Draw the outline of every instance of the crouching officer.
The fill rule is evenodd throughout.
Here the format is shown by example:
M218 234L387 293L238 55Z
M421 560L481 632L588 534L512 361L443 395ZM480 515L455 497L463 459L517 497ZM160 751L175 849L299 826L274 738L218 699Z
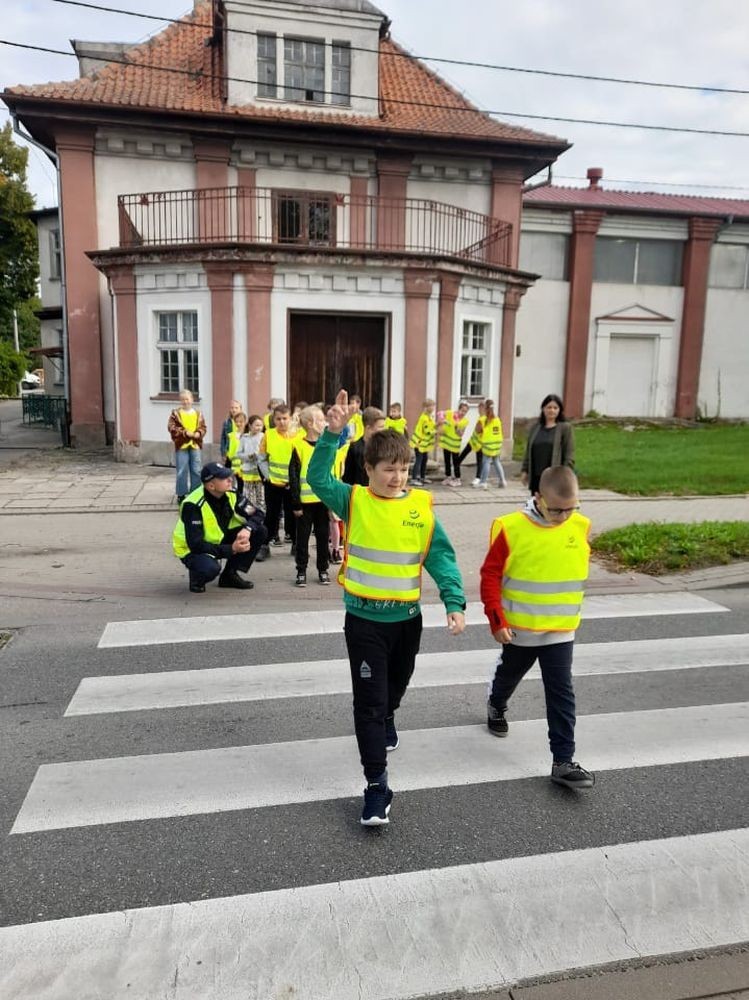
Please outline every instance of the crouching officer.
M189 590L194 593L204 593L206 584L218 576L218 587L252 590L254 583L240 576L238 572L247 572L267 537L263 515L232 489L233 476L231 470L217 463L208 463L201 470L201 485L186 496L180 507L180 516L173 533L173 551L189 570ZM226 560L225 568L221 570L221 560Z

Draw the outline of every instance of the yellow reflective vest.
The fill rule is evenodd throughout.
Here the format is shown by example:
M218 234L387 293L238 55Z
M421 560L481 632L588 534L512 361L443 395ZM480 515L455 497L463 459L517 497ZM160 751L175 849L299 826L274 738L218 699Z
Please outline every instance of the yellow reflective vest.
M289 464L294 447L295 436L284 437L274 428L267 431L265 437L265 448L268 460L270 482L277 486L286 486L289 481Z
M414 603L420 598L422 566L430 547L435 524L431 495L427 490L411 489L401 498L391 499L379 497L366 487L352 486L348 518L348 533L343 564L339 573L339 581L347 592L362 598Z
M195 433L197 429L200 418L200 411L194 409L190 411L185 411L180 408L177 411L178 418L185 430L189 433ZM181 446L180 450L196 449L199 447L194 440L190 440Z
M309 464L315 448L306 438L297 438L294 442L294 449L300 461L300 500L303 504L316 503L321 502L309 485L307 478Z
M410 446L420 453L430 452L434 445L436 434L436 425L434 417L423 411L419 417L410 440Z
M217 545L221 544L224 534L211 507L206 501L205 491L202 485L185 497L184 503L193 503L197 505L200 511L203 522L204 540L209 543ZM174 529L172 541L174 554L179 558L183 558L190 551L186 541L185 524L180 516ZM245 524L245 520L234 514L237 497L236 493L231 491L226 494L232 509L232 516L228 528L241 527Z
M354 443L363 437L364 432L363 419L361 412L356 411L351 417L347 425L351 428L351 433L349 439L350 443Z
M473 452L478 452L482 450L482 438L484 418L479 416L473 429L469 440L469 444Z
M441 427L439 441L439 446L445 450L453 453L457 453L461 450L462 440L462 435L468 423L467 416L460 419L456 422L454 420L455 411L451 410L445 410L445 421Z
M392 429L403 435L407 435L407 425L405 417L397 418L385 417L385 429Z
M500 453L503 440L503 432L501 420L496 416L490 421L484 421L484 425L481 437L481 449L484 455L489 458L497 457Z
M502 586L502 610L510 627L535 632L574 631L580 622L585 580L588 576L590 547L588 540L590 520L577 512L559 525L539 525L522 510L494 519L490 536L492 544L500 532L504 530L509 552L505 565Z
M232 420L232 430L228 433L227 440L227 459L230 467L235 474L241 473L241 469L242 461L236 456L239 450L241 431Z

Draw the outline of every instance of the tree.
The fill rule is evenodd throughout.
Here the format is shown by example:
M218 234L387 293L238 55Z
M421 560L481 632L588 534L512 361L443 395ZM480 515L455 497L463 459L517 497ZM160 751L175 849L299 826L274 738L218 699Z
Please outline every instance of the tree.
M16 353L11 344L0 341L0 394L9 395L16 395L19 382L23 376L26 369L26 360L21 353Z
M33 198L27 188L27 169L28 151L13 142L11 125L8 121L0 132L0 340L13 341L13 310L35 296L39 268L36 229L28 214L34 207Z

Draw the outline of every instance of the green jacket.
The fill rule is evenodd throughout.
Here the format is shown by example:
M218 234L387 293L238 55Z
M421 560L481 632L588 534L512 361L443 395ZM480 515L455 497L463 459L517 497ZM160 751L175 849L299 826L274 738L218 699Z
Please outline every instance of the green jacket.
M326 430L317 443L308 468L308 481L312 489L322 502L346 522L349 514L349 505L352 486L335 479L330 473L339 439L337 435ZM448 613L465 610L466 605L462 581L454 550L439 520L435 516L435 524L431 545L423 566L438 585L441 599ZM361 598L344 591L344 605L351 614L373 621L392 622L407 620L420 612L420 605L393 601L381 601Z

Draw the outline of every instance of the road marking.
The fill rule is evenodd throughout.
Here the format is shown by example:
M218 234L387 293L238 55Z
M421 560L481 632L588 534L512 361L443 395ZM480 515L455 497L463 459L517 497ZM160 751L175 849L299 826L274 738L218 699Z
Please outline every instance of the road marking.
M214 704L349 693L351 685L348 659L326 660L264 664L83 678L64 714L70 716L157 709ZM749 664L749 634L739 634L601 643L580 643L575 648L574 671L576 676L675 670ZM414 689L487 682L494 669L496 650L490 648L465 651L420 654L411 684ZM538 667L534 667L527 678L540 676Z
M199 997L203 1000L255 1000L292 996L298 1000L394 1000L421 995L502 987L521 979L633 958L730 945L749 938L749 911L744 893L749 875L749 830L737 830L510 859L72 918L0 928L0 993L16 1000L61 1000L68 997Z
M98 644L100 648L225 640L235 640L285 636L341 633L343 626L343 609L323 611L271 613L252 615L224 615L114 622L108 623ZM586 597L583 611L585 620L605 618L638 617L724 612L728 609L697 594L686 592L665 592L654 594L617 594ZM422 609L425 628L445 627L445 612L441 605L424 605ZM469 625L486 624L481 604L472 602L467 606L466 621Z
M10 833L16 834L35 831L254 808L350 797L361 793L361 778L357 777L357 751L353 736L52 764L40 766ZM577 742L587 767L602 771L749 755L749 701L726 704L583 716L577 721ZM391 775L395 791L477 784L545 775L549 772L546 719L512 723L509 740L492 739L483 725L404 731Z

